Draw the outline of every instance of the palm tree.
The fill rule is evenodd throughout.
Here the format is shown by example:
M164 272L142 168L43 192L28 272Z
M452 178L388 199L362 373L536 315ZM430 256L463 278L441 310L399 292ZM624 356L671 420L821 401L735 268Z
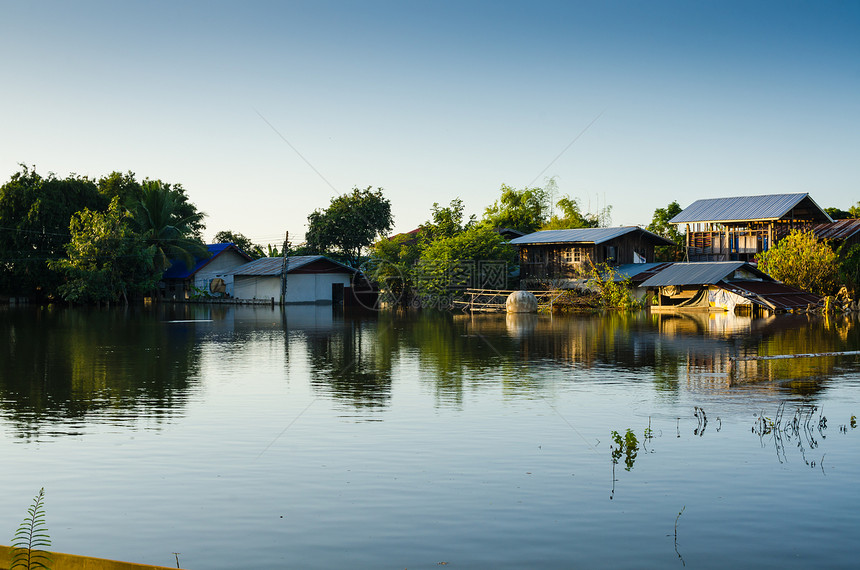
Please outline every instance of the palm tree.
M146 242L155 248L155 266L165 270L171 266L171 260L182 260L189 269L194 265L194 259L208 257L208 251L205 245L195 234L195 229L200 227L205 214L195 210L188 215L184 195L159 181L145 181L142 185L142 193L134 211L134 221L139 233Z

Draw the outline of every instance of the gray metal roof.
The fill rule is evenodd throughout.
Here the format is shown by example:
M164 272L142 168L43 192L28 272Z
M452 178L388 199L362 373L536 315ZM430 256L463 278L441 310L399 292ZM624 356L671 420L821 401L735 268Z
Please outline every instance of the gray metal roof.
M675 245L671 241L636 226L625 226L623 227L599 228L583 228L559 230L547 230L535 232L512 240L509 242L516 245L539 244L572 243L579 243L600 244L632 232L639 232L657 245Z
M241 266L228 273L237 276L276 276L281 275L283 267L283 257L263 257ZM344 270L344 272L355 273L355 269L330 259L321 255L311 255L307 256L296 256L287 258L287 274L315 261L324 260L336 266L341 266Z
M803 202L803 206L811 211L810 219L821 221L832 221L826 213L812 199L807 193L795 193L791 194L781 194L705 199L697 200L669 221L674 224L700 222L731 222L757 220L774 220L782 218Z
M643 282L641 286L646 287L714 284L732 275L735 270L750 264L740 261L732 262L709 262L675 263Z

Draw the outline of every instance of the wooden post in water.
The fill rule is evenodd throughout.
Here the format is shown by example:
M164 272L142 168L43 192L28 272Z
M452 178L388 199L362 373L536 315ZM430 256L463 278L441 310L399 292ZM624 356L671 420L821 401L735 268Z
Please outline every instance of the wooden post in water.
M281 290L280 302L283 307L285 305L287 292L287 279L288 261L287 257L288 253L288 244L289 232L285 231L285 239L282 252L283 260L282 267Z

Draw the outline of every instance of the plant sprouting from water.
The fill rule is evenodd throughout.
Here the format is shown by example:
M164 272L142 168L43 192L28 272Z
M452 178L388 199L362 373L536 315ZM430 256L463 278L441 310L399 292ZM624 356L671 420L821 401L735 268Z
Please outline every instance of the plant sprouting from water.
M624 455L625 470L630 471L633 467L639 448L639 442L634 432L629 427L623 437L616 431L611 431L612 441L611 447L613 464L617 464L619 459Z
M12 543L11 563L10 570L19 568L27 570L41 569L48 570L50 559L44 549L50 547L51 543L45 523L44 502L44 488L41 488L28 509L28 515L21 524L15 534Z

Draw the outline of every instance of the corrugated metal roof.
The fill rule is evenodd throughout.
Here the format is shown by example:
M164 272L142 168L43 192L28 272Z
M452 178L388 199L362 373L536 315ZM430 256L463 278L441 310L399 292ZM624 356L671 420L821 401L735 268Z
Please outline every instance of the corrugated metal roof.
M813 218L822 221L831 221L829 217L811 198L807 193L794 193L792 194L780 194L707 199L697 200L669 221L674 224L700 222L728 222L758 220L771 220L780 219L806 199L814 212Z
M277 276L282 274L283 264L283 257L263 257L241 266L228 273L237 276ZM333 265L344 268L344 272L357 273L355 269L328 258L322 255L310 255L308 256L295 256L287 258L287 274L318 260L324 260Z
M618 277L616 280L630 279L633 283L638 283L644 281L672 264L669 262L661 262L659 263L629 264L620 265L612 269Z
M741 261L733 262L709 262L675 263L643 282L641 287L650 287L694 285L714 284L731 275L738 269L749 264Z
M845 219L836 221L832 223L825 223L817 225L813 229L815 236L819 239L843 240L851 237L860 231L860 219Z
M671 241L636 226L626 226L622 227L602 228L583 228L559 230L547 230L535 232L509 241L515 245L542 244L567 243L579 243L600 244L632 232L640 232L645 237L649 238L657 245L675 245Z
M739 281L726 284L720 286L745 297L754 299L758 297L764 300L764 304L776 309L781 310L804 308L810 305L815 305L821 301L821 297L778 282Z
M210 256L205 258L196 258L193 267L189 269L182 260L172 260L172 264L163 274L162 279L187 279L193 275L218 255L229 248L233 248L241 255L247 259L251 258L240 250L232 243L219 243L217 244L210 244L206 246Z

